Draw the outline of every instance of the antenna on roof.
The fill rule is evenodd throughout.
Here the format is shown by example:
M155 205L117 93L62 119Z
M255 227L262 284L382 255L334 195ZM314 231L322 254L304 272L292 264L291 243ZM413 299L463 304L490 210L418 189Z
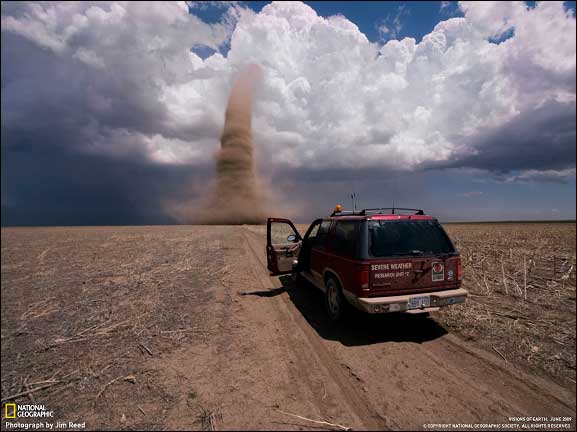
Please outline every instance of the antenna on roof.
M352 208L353 212L356 212L357 210L357 195L354 189L354 183L352 183L351 186L351 191L352 191L350 196L352 201Z
M395 214L395 206L397 197L398 187L397 176L397 172L395 169L394 173L393 184L393 203L392 214Z
M353 210L354 212L354 193L352 193L350 194L351 202L351 207Z

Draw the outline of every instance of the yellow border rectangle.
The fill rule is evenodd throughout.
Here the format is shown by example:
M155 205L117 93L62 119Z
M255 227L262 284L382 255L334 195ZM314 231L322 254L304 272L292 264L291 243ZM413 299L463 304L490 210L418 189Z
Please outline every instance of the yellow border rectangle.
M14 403L6 403L5 406L5 419L15 419L16 417L16 411L17 413L16 404ZM12 415L8 415L8 408L9 406L13 408Z

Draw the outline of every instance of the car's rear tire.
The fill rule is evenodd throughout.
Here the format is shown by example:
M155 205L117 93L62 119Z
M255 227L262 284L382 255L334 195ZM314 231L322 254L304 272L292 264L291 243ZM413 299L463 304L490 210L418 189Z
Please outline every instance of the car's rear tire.
M334 278L330 277L325 281L325 308L330 319L334 322L341 321L347 313L348 307L348 303L342 294L342 290L338 282Z

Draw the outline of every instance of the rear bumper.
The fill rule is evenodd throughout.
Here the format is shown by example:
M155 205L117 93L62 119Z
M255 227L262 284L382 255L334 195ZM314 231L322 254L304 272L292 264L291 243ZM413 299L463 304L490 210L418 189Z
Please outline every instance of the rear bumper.
M468 295L468 291L462 288L457 289L418 294L369 298L355 298L352 303L360 310L371 314L376 313L402 312L413 313L425 312L438 310L439 308L457 304L464 303ZM416 308L409 308L409 303L411 299L425 298L429 296L429 301L428 306L423 306Z

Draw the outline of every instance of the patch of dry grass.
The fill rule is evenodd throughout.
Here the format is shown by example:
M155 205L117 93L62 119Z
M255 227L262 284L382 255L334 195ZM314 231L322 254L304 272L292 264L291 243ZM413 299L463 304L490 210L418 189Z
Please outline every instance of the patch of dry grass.
M464 287L469 290L470 296L466 304L442 310L438 316L444 324L467 339L475 340L498 353L508 361L518 363L543 372L566 384L575 382L575 224L450 224L445 227L461 253L464 267Z
M123 395L131 392L135 386L148 386L147 397L152 398L162 395L164 401L156 410L166 409L169 403L162 386L145 368L145 361L180 347L184 342L201 341L207 339L208 323L203 314L219 282L212 277L223 268L221 236L214 236L202 228L174 227L149 228L145 227L87 227L83 228L2 229L2 398L18 401L26 399L50 400L51 408L58 411L91 412L93 403L110 408L102 411L120 418L114 407L122 408ZM136 376L136 385L116 377ZM103 386L112 380L113 384L101 393ZM29 388L36 391L30 394L24 393ZM142 416L142 422L154 421ZM111 421L103 417L97 421Z

